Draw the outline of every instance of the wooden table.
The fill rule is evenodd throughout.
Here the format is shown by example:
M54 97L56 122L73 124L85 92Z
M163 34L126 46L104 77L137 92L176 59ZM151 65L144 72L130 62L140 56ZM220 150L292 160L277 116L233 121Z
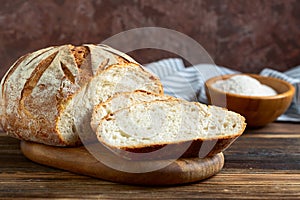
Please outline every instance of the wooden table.
M225 165L222 171L216 175L206 180L196 183L178 186L166 187L148 187L124 185L114 183L75 174L65 171L52 168L34 163L25 158L20 151L19 142L18 140L5 136L4 133L0 133L0 199L49 198L88 199L86 198L105 199L112 198L133 199L172 198L170 199L181 198L188 199L211 198L215 199L220 198L235 198L240 199L244 198L255 199L300 199L300 124L284 123L273 123L263 128L254 130L247 130L230 148L225 151Z

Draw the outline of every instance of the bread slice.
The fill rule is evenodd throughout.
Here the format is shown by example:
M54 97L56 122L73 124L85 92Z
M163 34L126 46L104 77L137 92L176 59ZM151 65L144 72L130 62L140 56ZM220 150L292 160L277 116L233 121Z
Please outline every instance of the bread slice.
M96 130L99 124L102 119L103 118L111 113L113 113L118 110L128 107L134 104L145 102L148 102L156 100L161 100L176 99L176 98L171 96L165 95L139 90L132 92L125 92L116 94L104 102L101 103L95 106L93 110L91 122L91 126L94 131L96 132Z
M163 91L160 81L150 73L143 69L140 65L133 63L127 63L123 64L118 64L110 66L95 76L78 92L72 96L60 112L57 122L57 128L59 131L61 136L66 140L70 140L69 136L74 137L85 136L93 131L90 127L90 123L94 106L106 101L108 99L115 94L125 92L132 92L136 90L143 90L162 95ZM70 130L72 131L70 135Z
M123 53L104 45L98 45L86 44L81 46L66 45L50 47L33 52L23 56L16 61L7 72L1 81L0 96L0 123L3 130L9 135L20 139L52 145L59 146L72 146L80 144L80 140L75 128L73 121L74 115L64 116L66 109L74 97L83 90L88 92L87 86L96 75L99 81L102 71L106 71L105 74L112 72L117 73L120 71L124 74L129 67L124 67L125 70L116 70L114 68L123 69L122 65L126 63L136 63L136 61ZM162 92L162 88L160 82L152 74L146 73L138 64L134 64L136 69L134 72L140 82L139 86L135 85L133 89L143 89L155 92ZM107 90L119 91L104 84L99 84L100 88L89 87L90 90L101 92ZM151 76L154 85L148 86L143 85L146 77L148 81ZM120 67L112 67L108 70L109 66L117 63ZM105 93L105 99L114 92ZM67 129L63 122L71 124ZM109 75L102 80L111 79ZM126 88L120 87L120 91ZM127 89L131 91L132 86ZM100 100L95 102L101 102L104 98ZM73 105L75 110L77 105ZM108 82L116 81L114 79ZM142 75L138 75L140 71ZM127 74L130 74L129 69Z
M242 134L246 126L244 117L238 114L219 107L209 106L195 102L190 102L179 100L170 99L168 100L158 100L131 105L130 107L122 109L108 115L102 119L96 131L97 137L100 142L115 152L119 153L128 158L133 159L161 159L179 157L197 157L204 152L199 152L203 143L208 141L212 145L209 149L205 156L212 156L224 150L238 137ZM159 150L159 153L155 154L152 153L150 158L144 153L148 153ZM101 106L95 109L102 109ZM206 142L206 152L208 147ZM167 147L165 151L163 149Z

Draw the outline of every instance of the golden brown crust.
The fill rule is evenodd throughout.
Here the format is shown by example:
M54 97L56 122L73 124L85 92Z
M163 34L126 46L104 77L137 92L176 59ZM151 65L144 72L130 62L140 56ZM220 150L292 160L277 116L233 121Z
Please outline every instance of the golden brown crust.
M81 87L87 83L94 74L93 73L99 66L102 60L96 56L92 57L92 54L100 55L103 53L110 56L110 62L107 62L105 67L110 64L117 64L122 58L116 53L113 54L108 52L100 46L92 45L86 45L77 47L70 45L62 45L64 46L50 47L26 55L18 59L6 74L1 83L1 124L4 130L10 135L17 138L56 146L77 145L81 141L67 141L63 138L56 125L57 118L64 107L69 98L73 96Z
M2 91L2 95L5 95L4 90L4 85L6 82L8 78L9 77L11 76L20 64L28 55L29 54L27 54L23 56L18 59L13 65L5 76L4 78L3 76L3 81L1 89Z
M122 148L120 149L113 146L109 146L106 144L101 143L108 148L111 152L129 160L161 160L166 159L189 158L194 158L199 157L201 158L214 156L215 155L226 150L242 133L230 136L208 139L197 139L197 140L174 143L157 144L149 146L136 148L132 147ZM201 148L203 143L209 143L202 150ZM159 149L159 153L155 154L146 154L148 153L158 151Z
M85 46L75 46L69 45L69 47L75 59L75 61L77 65L78 68L80 68L82 64L86 59L86 58L90 52L88 48Z

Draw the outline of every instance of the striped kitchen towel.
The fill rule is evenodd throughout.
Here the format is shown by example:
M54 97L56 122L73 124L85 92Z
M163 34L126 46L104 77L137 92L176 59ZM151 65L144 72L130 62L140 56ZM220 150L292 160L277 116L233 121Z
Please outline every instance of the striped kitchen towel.
M211 64L200 64L190 67L186 68L182 59L178 58L171 58L165 59L144 65L148 70L157 75L160 79L164 87L165 94L166 94L180 98L190 101L198 101L202 103L207 103L207 100L204 87L204 84L206 80L212 77L220 75L241 73L240 72L230 69L224 67L218 66ZM281 79L287 81L295 86L296 92L291 105L286 112L277 119L277 121L283 121L300 122L300 66L294 68L283 73L267 68L261 71L260 75L273 77Z

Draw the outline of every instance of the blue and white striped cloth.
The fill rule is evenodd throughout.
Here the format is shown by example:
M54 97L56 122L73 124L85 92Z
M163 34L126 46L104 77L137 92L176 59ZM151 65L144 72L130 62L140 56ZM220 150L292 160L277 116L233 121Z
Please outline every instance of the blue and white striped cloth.
M207 103L207 100L204 87L204 84L206 80L212 77L220 75L240 73L240 72L223 67L210 64L201 64L186 68L182 59L178 58L171 58L165 59L144 65L148 70L157 75L160 79L164 87L165 94L166 94L180 98L190 101L198 101L203 103ZM281 121L300 122L300 65L283 73L267 68L261 71L260 75L273 77L281 79L286 81L294 85L296 92L292 102L288 110L276 120Z

